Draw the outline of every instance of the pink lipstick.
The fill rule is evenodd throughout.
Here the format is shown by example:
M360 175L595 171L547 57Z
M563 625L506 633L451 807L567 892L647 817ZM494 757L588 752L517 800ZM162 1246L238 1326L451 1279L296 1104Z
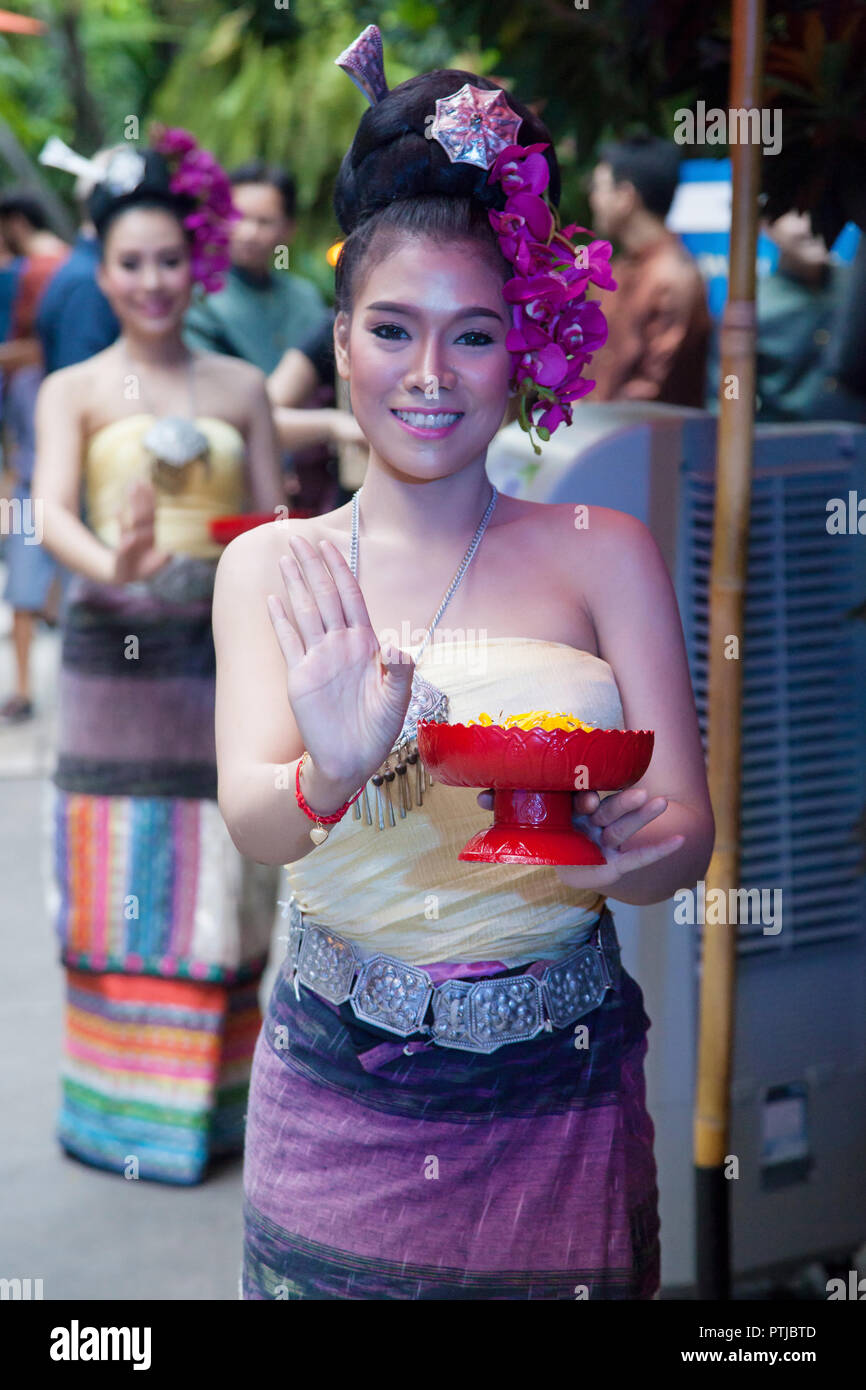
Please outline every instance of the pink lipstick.
M455 412L440 410L422 410L418 409L406 410L392 409L391 413L406 431L416 437L431 440L447 436L456 428L463 416L463 412Z

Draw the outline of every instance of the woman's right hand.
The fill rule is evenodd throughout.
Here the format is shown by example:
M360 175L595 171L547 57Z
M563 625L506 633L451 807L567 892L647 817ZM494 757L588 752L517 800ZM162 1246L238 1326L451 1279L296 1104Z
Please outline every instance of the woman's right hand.
M362 785L388 756L402 728L411 693L414 660L390 644L380 644L371 625L363 595L345 559L331 542L323 541L315 548L304 538L290 537L293 557L281 556L280 564L295 623L291 622L279 597L268 595L269 614L288 669L288 693L292 711L305 747L319 772L330 780Z
M114 568L111 583L122 584L149 579L172 558L168 553L157 551L154 546L155 494L152 485L139 479L128 488L124 509L119 515L120 537L114 552Z

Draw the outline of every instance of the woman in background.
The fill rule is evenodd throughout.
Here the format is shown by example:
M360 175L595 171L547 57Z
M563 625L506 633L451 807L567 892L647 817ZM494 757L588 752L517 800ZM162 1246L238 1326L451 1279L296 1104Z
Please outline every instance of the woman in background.
M214 668L210 604L219 548L210 535L210 521L228 514L276 509L281 497L276 447L264 376L257 368L221 355L188 351L180 333L195 278L213 288L223 263L217 228L232 208L224 176L213 162L201 192L182 170L187 154L209 159L183 131L166 132L158 150L124 151L119 169L111 162L89 205L103 247L98 279L122 327L109 349L49 376L38 395L35 494L43 506L45 543L76 576L71 583L63 640L58 760L53 801L53 910L68 981L60 1142L68 1152L104 1169L181 1184L201 1181L211 1156L240 1150L252 1049L260 1020L256 990L266 962L275 893L273 870L241 860L219 818L213 728Z

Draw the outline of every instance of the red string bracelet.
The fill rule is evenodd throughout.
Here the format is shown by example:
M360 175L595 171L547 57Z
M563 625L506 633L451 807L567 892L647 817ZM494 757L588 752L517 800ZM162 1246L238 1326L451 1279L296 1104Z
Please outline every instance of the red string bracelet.
M325 826L336 823L341 820L350 806L354 803L364 790L363 786L341 807L334 813L327 815L320 815L310 808L304 797L300 787L300 771L309 754L306 750L299 761L296 771L296 797L299 806L309 818L316 821L316 825L310 830L310 836L316 845L323 843L329 833Z

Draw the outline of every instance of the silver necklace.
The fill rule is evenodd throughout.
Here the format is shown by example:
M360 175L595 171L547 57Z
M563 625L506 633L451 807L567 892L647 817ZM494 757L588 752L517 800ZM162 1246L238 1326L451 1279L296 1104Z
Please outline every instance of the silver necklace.
M158 417L142 438L141 445L151 459L150 468L151 478L155 486L164 492L175 494L187 487L194 464L201 462L209 469L210 444L208 438L195 422L196 414L194 371L194 357L190 355L188 372L191 417L171 416ZM140 374L134 371L125 347L124 356L127 367L138 380L140 398L148 413L155 414L149 407Z
M415 658L416 668L413 673L411 694L402 729L386 761L370 779L376 791L376 826L381 830L396 824L390 786L397 779L397 798L399 814L402 819L413 807L412 797L408 784L410 767L415 766L415 805L423 805L423 793L433 783L420 758L417 743L417 725L420 720L446 721L448 712L448 696L418 673L417 664L430 639L434 629L462 579L476 551L494 510L499 492L493 484L492 496L470 544L426 632ZM352 523L350 567L357 581L360 487L352 497ZM374 824L366 784L363 797L366 824ZM354 804L353 819L362 819L361 797Z

